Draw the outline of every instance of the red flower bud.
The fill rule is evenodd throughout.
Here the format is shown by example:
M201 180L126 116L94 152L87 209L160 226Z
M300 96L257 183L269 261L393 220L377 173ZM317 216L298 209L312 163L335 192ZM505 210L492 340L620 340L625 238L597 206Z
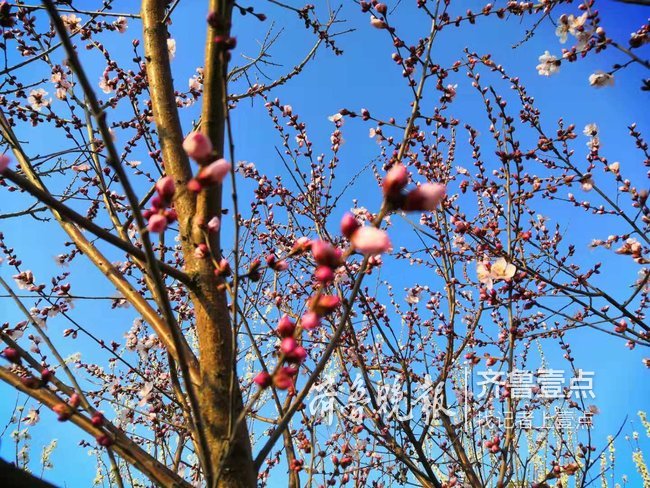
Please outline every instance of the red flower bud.
M260 372L260 373L256 375L253 381L261 388L266 388L270 386L272 382L272 380L271 375L267 372Z
M313 296L308 302L309 308L318 315L322 317L327 315L334 311L340 304L340 300L338 296L332 295L320 295L317 300Z
M338 267L341 263L341 257L342 253L340 249L334 247L328 242L322 240L312 241L311 247L312 253L315 260L318 264L334 268Z
M407 194L403 209L407 211L431 211L435 210L445 197L446 193L446 186L438 183L427 183L419 186Z
M77 408L80 404L81 399L80 397L77 393L73 393L70 397L68 403L72 408Z
M101 413L97 412L96 411L91 418L91 422L93 426L97 427L101 427L104 423L104 417Z
M195 193L199 193L202 189L203 188L200 182L196 179L192 179L188 181L187 186L188 190L193 192Z
M10 161L9 157L3 154L1 155L0 156L0 174L5 171L8 167L10 163Z
M22 384L31 389L36 389L41 388L42 384L41 380L38 379L30 375L30 376L21 377L20 380Z
M361 225L356 219L352 213L348 212L343 217L340 224L341 228L341 232L345 237L349 239L352 235Z
M155 186L157 191L162 199L169 202L172 198L175 192L175 184L173 178L169 176L166 176L157 181Z
M300 321L300 325L303 329L308 330L312 330L320 325L320 319L318 315L314 312L306 312L302 317Z
M389 198L394 198L400 195L401 190L408 184L409 177L407 168L403 164L399 163L393 166L387 173L382 185L384 195Z
M324 266L319 266L316 270L314 274L315 278L320 282L324 284L331 283L334 279L335 275L331 268Z
M293 337L285 337L281 342L280 346L280 350L283 354L288 355L292 353L298 346L298 345L296 341Z
M58 421L64 421L68 420L71 416L73 411L68 404L62 403L53 405L52 409L58 416Z
M183 148L189 157L190 157L198 162L205 160L210 157L213 150L212 144L209 138L200 132L194 131L187 136L183 143Z
M15 349L10 347L8 347L3 350L2 355L3 356L9 361L16 364L20 364L21 359L20 356L19 352Z
M150 232L159 233L163 232L166 228L168 223L166 217L163 215L156 213L149 218L148 222L147 227Z
M296 371L292 368L281 368L273 377L273 383L278 389L283 390L289 389L293 386L295 373L292 371Z
M307 357L307 353L303 346L296 346L291 352L286 355L288 360L294 362L298 363L302 363Z
M280 320L277 328L277 332L280 336L284 338L293 336L295 329L295 323L285 314Z
M99 445L103 447L108 447L112 446L114 442L112 438L109 436L105 434L104 434L97 437L96 440Z
M41 378L44 383L46 383L50 381L54 375L54 374L51 370L47 369L43 369L41 372Z

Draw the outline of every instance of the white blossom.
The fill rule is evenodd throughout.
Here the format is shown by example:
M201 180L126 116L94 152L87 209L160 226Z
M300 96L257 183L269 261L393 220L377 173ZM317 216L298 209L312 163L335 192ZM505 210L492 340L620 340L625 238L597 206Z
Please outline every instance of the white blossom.
M560 62L555 55L551 55L549 51L545 51L545 53L538 58L540 64L538 64L536 68L540 76L551 76L559 71Z
M28 99L28 101L32 109L36 111L40 111L44 107L50 106L51 99L44 98L49 94L43 89L39 88L40 89L31 90Z
M128 26L126 17L120 16L113 22L113 26L116 28L119 33L123 33L127 31Z
M174 59L176 52L176 40L171 38L167 39L167 46L170 60Z
M590 85L595 87L600 88L608 86L614 86L614 78L612 74L606 73L602 71L597 71L590 75L589 80Z

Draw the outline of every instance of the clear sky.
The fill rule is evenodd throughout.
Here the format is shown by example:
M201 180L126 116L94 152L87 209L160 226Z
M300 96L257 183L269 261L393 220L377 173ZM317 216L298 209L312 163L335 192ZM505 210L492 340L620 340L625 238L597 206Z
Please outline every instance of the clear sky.
M548 78L537 75L538 56L547 50L559 56L562 48L552 26L545 22L531 39L516 49L511 47L523 38L530 22L481 20L471 29L446 29L435 43L433 57L444 66L461 57L464 46L479 53L489 53L512 74L518 75L543 112L543 122L550 126L561 117L580 128L594 121L600 128L603 154L612 161L618 161L632 180L643 181L645 170L626 127L636 121L641 132L650 130L648 111L650 94L639 90L643 70L634 66L616 76L616 85L598 90L589 86L588 76L598 69L607 70L625 58L612 50L561 67L559 74ZM346 21L339 29L354 31L336 38L345 55L338 57L323 49L303 73L275 91L274 95L293 107L307 123L316 153L328 152L332 123L326 119L343 107L358 111L364 106L380 116L404 119L411 110L400 72L390 59L391 50L385 34L369 27L368 18L351 2L346 2L339 16ZM595 402L601 413L596 419L595 437L601 441L618 430L625 417L636 419L637 410L650 408L646 369L640 361L648 351L628 351L622 342L589 331L568 335L578 367L595 372ZM59 424L50 412L41 411L41 423L32 429L33 464L36 468L41 447L55 437L60 443L52 458L56 468L45 477L63 486L90 486L94 475L93 462L77 444L80 439L93 441L69 424ZM24 218L17 220L0 220L0 230L42 283L59 270L52 257L66 251L64 234L53 224L36 224ZM279 141L260 101L240 104L233 116L237 160L253 161L261 171L272 175L280 165L274 150ZM630 260L586 247L593 237L604 238L612 231L584 222L576 211L567 215L561 207L548 208L547 213L558 221L576 243L581 264L604 260L603 280L610 282L610 288L627 287L638 270ZM182 0L169 30L178 44L173 64L176 88L186 90L187 81L201 64L205 28L203 0ZM275 31L285 28L271 52L273 60L284 67L268 69L271 74L284 71L308 52L314 37L303 29L299 20L283 10L266 3L258 9L277 19ZM341 186L378 154L377 146L368 136L368 126L357 120L345 123L338 178ZM606 0L598 3L605 29L614 38L623 41L647 19L650 9ZM133 310L114 310L110 315L98 313L93 302L78 301L72 316L102 333L104 338L120 340L132 324ZM452 113L487 132L485 117L462 70L447 81L459 86ZM235 16L234 28L239 44L234 54L235 63L242 64L240 53L256 53L255 46L272 24ZM98 273L77 259L71 269L76 288L96 296L115 294ZM47 152L63 144L45 126L32 131L23 126L19 135L32 155ZM347 193L341 202L340 213L351 207L356 196L363 207L377 208L380 196L372 184L372 173L366 172L359 182L373 190ZM108 47L120 59L131 59L131 40L141 37L139 22L130 18L128 31L121 36L110 35ZM428 34L428 22L409 7L414 1L404 2L401 25L411 23L414 36ZM10 388L0 384L0 429L4 426L14 406L15 396ZM618 472L635 475L629 451L622 439L618 442ZM10 299L0 298L0 318L12 324L23 319ZM0 213L22 209L26 200L0 191ZM85 54L92 79L98 79L103 69L100 57ZM415 284L412 278L389 267L383 272L395 275L395 289ZM8 435L12 427L2 437L0 456L12 460L15 448ZM199 111L198 105L182 110L184 129L189 130ZM550 366L565 367L556 348L546 350ZM132 0L116 0L114 11L134 12ZM80 337L65 354L82 350L87 341ZM21 60L11 45L7 52L9 66ZM24 73L26 81L37 81L43 74L31 69ZM63 321L52 320L50 327L54 334L64 327ZM0 274L8 280L14 271L2 264ZM481 7L479 2L466 1L461 9ZM468 153L464 138L460 143L459 158ZM245 185L239 193L244 203L249 195ZM568 13L578 13L571 4L559 10ZM625 428L625 433L643 429L637 424ZM406 245L397 234L392 238L396 245ZM588 150L581 142L575 146L586 155ZM145 159L147 155L135 153L132 160ZM315 2L323 13L325 2ZM45 89L52 93L55 89L47 82Z

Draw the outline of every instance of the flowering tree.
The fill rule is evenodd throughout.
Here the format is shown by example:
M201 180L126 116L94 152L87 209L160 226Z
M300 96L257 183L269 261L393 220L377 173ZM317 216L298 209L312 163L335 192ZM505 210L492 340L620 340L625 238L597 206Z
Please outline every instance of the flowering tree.
M289 85L320 55L345 55L341 11L289 5L273 0L251 8L226 0L199 2L207 14L204 61L184 88L174 79L175 25L191 14L182 1L142 0L138 11L115 13L118 1L84 2L44 0L41 5L0 3L5 61L0 113L2 191L16 208L4 215L0 246L15 284L0 276L0 283L22 318L1 324L0 337L5 344L0 379L31 399L28 413L15 411L17 463L28 469L27 429L48 411L89 434L81 442L98 456L98 479L119 486L187 486L324 485L519 486L587 486L610 468L611 458L598 471L605 447L592 442L591 380L573 359L569 340L587 329L597 330L599 339L641 348L650 345L646 311L649 305L647 181L635 181L601 153L599 127L590 123L581 134L570 121L547 122L521 80L488 54L467 49L450 62L440 60L441 37L457 27L470 30L490 18L513 29L524 19L523 43L551 24L561 43L573 44L558 57L547 51L539 57L538 74L551 77L564 65L606 50L621 56L611 69L589 75L591 89L610 87L616 77L650 67L640 53L650 38L650 26L644 23L625 41L610 39L592 2L507 2L468 10L449 1L360 2L344 13L361 17L376 49L384 51L401 73L409 110L385 115L380 98L372 109L341 109L331 117L330 147L320 152L299 112L277 98L274 91ZM622 291L599 277L606 265L584 258L564 224L551 225L548 215L558 207L592 224L591 245L624 262L629 287ZM279 142L267 165L243 162L247 149L237 147L233 121L248 103L259 109L255 125L270 122ZM287 68L276 65L271 54L277 38L266 16L305 27L314 43ZM62 269L45 277L31 266L39 249L15 249L12 241L26 220L49 235ZM375 155L341 183L345 121L370 131ZM254 20L260 51L239 57L236 36L238 22ZM484 122L454 115L459 79ZM559 377L543 358L547 346L561 349L570 378ZM650 166L649 148L636 124L628 130L642 165ZM469 388L479 365L485 366L480 393ZM110 331L92 326L102 315L112 316ZM586 158L575 155L579 137L589 142ZM557 413L558 404L578 420L575 428ZM37 152L30 149L36 137L53 141ZM646 483L649 475L640 453L635 460ZM531 426L535 414L550 422L542 429ZM76 312L89 298L97 299L84 315ZM420 21L401 21L405 11Z

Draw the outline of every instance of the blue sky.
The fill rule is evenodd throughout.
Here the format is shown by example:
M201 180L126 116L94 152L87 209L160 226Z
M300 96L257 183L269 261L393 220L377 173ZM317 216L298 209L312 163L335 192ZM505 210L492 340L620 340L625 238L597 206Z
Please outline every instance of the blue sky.
M625 58L611 49L576 63L561 66L560 73L550 78L540 77L535 70L538 56L547 50L559 56L561 48L552 26L544 23L533 38L515 50L511 47L522 38L530 22L517 19L505 22L487 18L470 29L448 29L442 32L434 48L434 60L445 66L462 56L464 46L479 53L489 53L512 74L518 75L543 112L543 122L550 128L560 116L580 128L594 121L600 128L603 153L612 161L618 161L632 180L642 181L645 171L625 126L635 121L642 132L650 128L647 112L649 93L638 90L643 71L635 66L616 76L616 86L599 90L589 87L588 76L599 68L605 70ZM317 152L328 152L330 134L334 127L326 118L344 107L357 111L364 106L383 118L405 119L409 111L408 100L400 72L390 59L391 50L385 33L369 28L367 17L348 1L339 16L347 21L339 29L356 29L335 39L345 53L341 58L323 49L301 74L273 93L292 107L306 123ZM596 419L596 436L601 439L617 431L625 416L634 417L638 409L648 409L647 370L640 361L648 352L627 350L621 342L584 330L578 337L569 336L578 367L595 372L595 402L602 413ZM33 459L37 459L41 446L56 436L60 446L53 456L56 469L46 477L55 482L72 486L89 486L94 474L93 464L77 445L79 439L91 440L67 424L57 424L52 413L42 412L40 424L33 429ZM237 159L254 162L260 170L272 175L280 167L274 149L279 143L261 103L242 102L232 115ZM19 221L0 221L0 230L42 282L61 270L54 265L53 256L65 251L63 233L53 224L35 224L24 218ZM178 7L170 32L177 42L177 53L173 63L176 88L186 90L187 80L201 64L203 48L203 0L186 0ZM585 246L593 237L606 237L611 231L585 223L577 212L566 213L560 205L545 210L567 228L582 252L581 263L605 260L604 278L614 287L626 288L637 269L625 259L601 250L592 251ZM259 9L278 21L274 29L285 28L271 52L274 61L284 66L268 69L271 75L285 71L310 50L313 39L294 15L267 4ZM377 145L368 138L368 126L357 119L345 123L339 178L341 185L378 154ZM78 302L72 316L102 333L103 338L120 340L130 327L134 312L125 309L101 314L92 302ZM649 9L607 1L599 5L605 29L613 38L624 40L646 20ZM487 133L482 107L476 105L471 86L462 70L447 81L458 84L457 100L452 107L455 116L474 122ZM256 53L255 45L272 23L236 16L234 29L240 43L233 57L238 64L238 53ZM96 271L78 259L71 269L75 286L93 295L114 295L113 291ZM42 153L62 144L55 132L40 126L37 133L23 126L18 136L27 141L30 154ZM409 40L428 34L428 21L411 7L414 2L402 2L399 25L409 25ZM132 19L126 35L110 35L107 47L120 58L131 59L130 40L140 36L140 25ZM378 207L380 195L374 191L347 193L340 205L341 213L353 205L353 197L359 197L359 204L372 209ZM13 391L0 384L3 400L0 404L0 426L7 419L14 404ZM0 315L12 323L23 319L9 299L0 299ZM83 52L92 79L98 79L103 67L101 58ZM22 208L24 201L4 193L0 201L1 213ZM622 441L618 453L619 472L634 473ZM186 131L198 114L198 105L181 112ZM81 337L75 344L64 343L65 354L83 349L87 341ZM13 444L4 436L0 456L13 458ZM562 368L558 350L547 349L549 363ZM133 11L129 0L115 1L115 11ZM30 82L42 77L36 69L23 74ZM414 284L403 276L396 279L396 288ZM12 271L4 264L0 271L5 279L11 278ZM586 140L579 140L574 147L587 153ZM9 48L9 65L21 59ZM479 2L463 2L463 9L480 6ZM366 173L360 183L371 185L371 173ZM65 326L55 320L49 327L54 331ZM561 12L577 13L574 6L566 6ZM243 201L247 201L246 186L240 192ZM147 155L135 153L132 159L145 159ZM467 155L467 148L460 148L458 156ZM319 11L324 12L324 3L318 2ZM393 243L400 245L400 237L396 235ZM338 219L331 219L333 232Z

